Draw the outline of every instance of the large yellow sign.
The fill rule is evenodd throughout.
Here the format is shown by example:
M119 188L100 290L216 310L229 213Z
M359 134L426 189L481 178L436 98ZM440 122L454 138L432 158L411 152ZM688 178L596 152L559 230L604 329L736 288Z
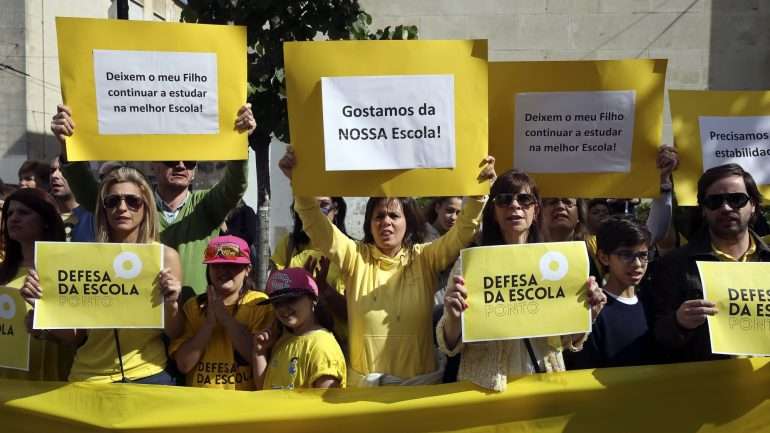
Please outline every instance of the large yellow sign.
M708 324L712 352L722 354L770 356L770 263L747 262L743 263L725 262L697 262L703 287L704 298L716 304L718 315L708 317Z
M246 99L246 27L56 17L62 92L64 103L72 109L76 127L74 134L68 141L68 158L73 161L92 160L227 160L247 158L247 136L233 130L238 109Z
M7 368L27 371L29 367L29 358L30 338L25 325L25 318L27 311L27 304L20 295L18 289L9 287L0 287L0 368Z
M321 41L284 43L284 51L291 141L298 159L292 183L296 194L306 196L329 195L372 196L479 195L488 192L488 184L476 181L482 158L487 155L487 41ZM352 160L333 169L327 155L347 156L344 150L333 153L331 138L361 147L367 145L382 152L378 143L393 139L398 143L410 144L409 150L386 150L384 156L407 159L381 165L399 169L375 169L382 158L372 152L348 153ZM329 127L331 119L324 119L324 103L328 103L332 90L349 98L363 97L354 92L356 79L371 97L360 104L338 104L340 109L329 112L340 127L332 131L324 131L324 123ZM443 140L453 132L455 155L436 154L419 139ZM405 120L409 117L422 118L413 129L398 125L385 127L380 123L389 120ZM452 81L453 94L421 94L425 86L445 90ZM448 116L431 110L446 105L455 111ZM393 94L402 96L398 104L387 102ZM423 96L436 97L436 103L426 103ZM452 149L451 143L444 143L435 149ZM362 169L351 170L350 165L361 164ZM335 132L326 142L324 132ZM351 84L336 78L351 77ZM322 96L322 87L329 90ZM445 168L415 168L428 166ZM429 161L437 158L444 161Z
M587 283L589 272L588 258L584 242L559 242L470 248L462 251L463 276L467 287L469 308L463 313L463 341L467 342L549 336L586 332L590 331L591 323L590 314L586 300Z
M194 431L198 433L249 433L260 431L275 433L293 433L311 430L315 433L389 433L394 431L408 433L495 433L518 432L545 433L586 432L599 433L698 432L703 433L770 432L770 358L747 359L573 371L512 377L505 392L491 393L469 382L422 386L397 386L351 389L276 390L251 392L129 384L65 383L0 380L0 424L6 432L37 432L80 433L85 431L166 432Z
M655 197L659 195L659 179L656 168L656 153L661 140L664 84L667 64L666 60L639 60L583 61L493 62L489 63L489 107L490 153L497 158L497 172L516 167L534 176L543 197ZM546 159L561 156L561 164ZM516 104L526 104L527 110L520 109Z
M764 197L770 197L770 113L770 91L698 91L670 90L669 95L673 131L680 158L678 169L674 173L677 200L680 205L697 206L697 181L707 168L727 163L737 163L753 175Z
M43 292L42 298L36 301L34 329L109 328L160 328L164 326L163 305L156 279L163 266L162 244L78 243L36 242L36 266Z

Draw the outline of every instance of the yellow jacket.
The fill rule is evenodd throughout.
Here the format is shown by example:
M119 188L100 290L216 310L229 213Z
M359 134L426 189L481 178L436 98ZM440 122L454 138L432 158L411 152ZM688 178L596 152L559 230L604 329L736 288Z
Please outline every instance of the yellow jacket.
M467 200L459 219L453 228L434 242L401 249L394 258L389 257L380 252L374 245L352 240L339 231L321 212L314 198L295 198L295 209L302 220L304 229L316 247L338 265L345 284L348 310L351 369L361 374L384 373L406 379L431 372L437 369L431 317L437 274L451 265L457 258L461 249L470 243L477 232L484 200L471 198Z

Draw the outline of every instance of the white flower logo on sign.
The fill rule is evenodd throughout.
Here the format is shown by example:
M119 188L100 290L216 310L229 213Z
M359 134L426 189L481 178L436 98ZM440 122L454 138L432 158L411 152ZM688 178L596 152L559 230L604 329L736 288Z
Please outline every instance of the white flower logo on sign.
M569 270L569 266L567 258L563 253L552 251L544 254L541 258L539 264L541 274L543 280L558 281L565 277Z
M121 278L126 279L132 279L137 277L141 272L143 265L141 260L137 254L130 252L122 252L116 256L113 262L113 267L116 275Z
M16 311L16 305L14 300L9 295L3 294L0 297L0 318L5 319L11 319L15 317Z

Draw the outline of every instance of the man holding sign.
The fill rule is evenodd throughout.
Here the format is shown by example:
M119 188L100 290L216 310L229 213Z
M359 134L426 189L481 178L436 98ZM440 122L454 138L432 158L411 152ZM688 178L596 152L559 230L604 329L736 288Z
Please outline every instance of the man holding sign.
M699 179L697 196L707 227L687 245L672 252L662 259L654 275L651 289L655 319L654 333L656 341L669 356L671 361L680 362L700 361L725 358L713 354L709 342L710 336L705 324L707 317L718 313L715 303L704 299L703 284L698 271L696 261L747 262L770 262L770 250L749 227L757 215L762 199L753 177L737 164L727 164L708 169Z
M191 191L190 186L193 180L197 161L161 161L153 163L157 184L155 199L160 217L161 239L163 243L178 250L185 271L184 276L182 302L194 294L204 293L206 288L205 269L199 262L209 239L218 234L220 226L231 209L235 207L245 191L247 184L247 160L228 161L224 175L212 189L203 191ZM66 163L66 138L72 136L75 130L75 125L70 108L60 104L51 124L51 130L62 145L61 159L64 163L62 169L78 202L87 209L94 209L97 186L96 181L85 162ZM238 132L251 134L256 126L250 104L244 104L239 110L234 127Z
M474 343L465 343L461 328L468 328L469 324L461 322L461 318L466 321L469 307L465 276L459 276L457 265L453 271L456 276L447 291L444 302L444 314L436 329L439 348L449 356L463 353L457 380L469 380L485 388L501 391L505 390L508 376L565 370L561 347L580 350L590 327L589 314L585 306L578 304L577 290L582 288L588 276L587 256L583 245L582 265L578 265L580 254L548 251L538 263L539 270L511 276L492 277L489 286L506 286L502 293L484 290L483 304L511 301L501 310L512 315L537 313L542 305L564 300L573 313L577 313L577 328L574 322L566 327L579 333L553 338L547 336L566 333L553 329L552 318L545 317L532 332L526 331L518 336L504 335L477 338ZM527 244L540 242L541 237L538 217L542 207L537 187L529 176L514 169L498 177L491 189L490 198L483 210L481 240L482 246ZM587 301L591 306L590 318L596 318L607 300L592 276L588 281ZM564 280L562 286L552 281L548 289L537 284L537 278L548 280ZM481 299L475 299L473 308L477 310L489 305L475 305ZM579 272L568 277L570 267L574 268ZM573 293L571 302L565 298L568 291ZM463 265L463 273L470 271ZM575 288L575 280L581 285ZM567 256L576 261L572 264ZM496 314L498 310L493 308L492 313Z

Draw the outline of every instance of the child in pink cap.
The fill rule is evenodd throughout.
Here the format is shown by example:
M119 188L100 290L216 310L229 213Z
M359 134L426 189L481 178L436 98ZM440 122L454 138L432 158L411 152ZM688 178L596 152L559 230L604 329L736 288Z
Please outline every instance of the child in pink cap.
M210 241L204 255L203 263L207 265L207 292L189 300L184 304L185 330L181 337L173 340L168 351L175 360L180 371L185 374L187 386L241 390L255 390L250 361L252 350L252 335L270 326L274 320L272 307L259 303L268 297L263 293L250 290L248 276L251 269L249 247L243 239L235 236L219 236Z
M333 325L331 317L323 311L317 303L318 297L318 287L310 274L302 268L287 268L274 271L267 280L266 289L269 299L259 302L263 304L272 304L277 318L280 324L276 331L266 330L254 336L252 365L256 389L281 389L346 387L346 365L343 353L333 333L329 331Z

